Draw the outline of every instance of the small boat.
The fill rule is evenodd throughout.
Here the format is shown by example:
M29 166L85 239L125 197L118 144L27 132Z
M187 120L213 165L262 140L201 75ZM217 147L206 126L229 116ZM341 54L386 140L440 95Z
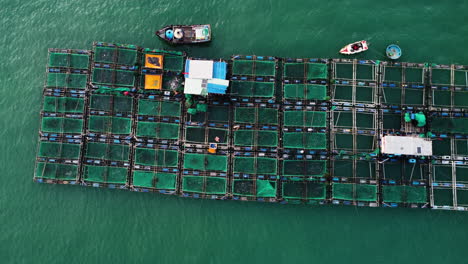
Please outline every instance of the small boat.
M211 41L211 25L170 25L156 31L156 35L162 39L170 43L175 44L190 44L207 42Z
M388 58L395 60L400 58L402 54L402 50L401 49L398 45L394 44L390 44L386 49L386 54Z
M340 53L343 54L350 55L359 53L367 50L368 49L368 45L366 41L364 40L356 42L347 45L340 50Z

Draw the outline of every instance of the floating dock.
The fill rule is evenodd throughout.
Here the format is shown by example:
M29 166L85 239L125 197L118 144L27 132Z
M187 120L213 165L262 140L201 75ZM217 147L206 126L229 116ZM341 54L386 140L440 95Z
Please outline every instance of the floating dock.
M229 88L227 95L187 98L183 93L186 54L178 51L153 50L136 46L95 42L92 50L50 49L47 69L34 180L41 183L53 183L122 189L141 192L153 192L197 198L287 203L334 204L379 207L402 207L468 210L468 66L394 62L351 59L281 58L266 56L232 56L228 63ZM432 156L390 154L381 152L382 139L386 136L413 136L432 142ZM194 114L187 112L191 99L208 107ZM408 119L418 113L428 119L421 127ZM216 152L209 151L215 141Z

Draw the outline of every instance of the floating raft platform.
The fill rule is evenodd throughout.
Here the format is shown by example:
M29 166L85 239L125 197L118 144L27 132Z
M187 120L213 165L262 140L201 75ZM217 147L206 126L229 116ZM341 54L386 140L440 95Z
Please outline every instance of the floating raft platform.
M286 203L331 204L380 207L401 207L468 210L468 66L394 62L351 59L295 58L280 58L269 56L232 56L228 63L228 78L231 83L227 95L209 96L201 99L208 109L193 115L187 113L186 99L182 93L185 52L154 50L131 45L96 42L91 50L50 49L43 95L38 147L34 181L42 183L81 185L144 192L154 192L196 198ZM382 137L389 136L420 136L432 141L433 155L425 157L382 154L379 150ZM427 118L427 125L419 129L404 121L405 113L423 112ZM217 137L215 153L209 152L213 139ZM124 96L125 91L134 96Z

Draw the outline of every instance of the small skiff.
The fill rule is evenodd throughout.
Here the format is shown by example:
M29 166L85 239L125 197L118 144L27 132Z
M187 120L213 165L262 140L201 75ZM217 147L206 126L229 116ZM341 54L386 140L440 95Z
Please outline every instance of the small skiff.
M211 41L211 29L210 25L169 25L155 32L155 34L162 39L170 43L175 44L190 44L207 42Z
M340 50L341 55L342 54L349 55L355 54L368 50L368 45L366 41L364 40L356 42L347 45Z

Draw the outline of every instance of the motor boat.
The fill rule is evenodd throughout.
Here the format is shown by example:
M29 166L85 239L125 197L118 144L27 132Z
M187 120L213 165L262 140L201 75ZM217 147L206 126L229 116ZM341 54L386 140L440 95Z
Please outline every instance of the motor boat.
M342 54L349 55L355 54L368 50L368 45L366 41L364 40L356 42L347 45L340 50L341 55Z
M156 32L155 34L162 39L172 44L190 44L207 42L211 41L211 28L209 24L207 25L171 25L164 27Z

